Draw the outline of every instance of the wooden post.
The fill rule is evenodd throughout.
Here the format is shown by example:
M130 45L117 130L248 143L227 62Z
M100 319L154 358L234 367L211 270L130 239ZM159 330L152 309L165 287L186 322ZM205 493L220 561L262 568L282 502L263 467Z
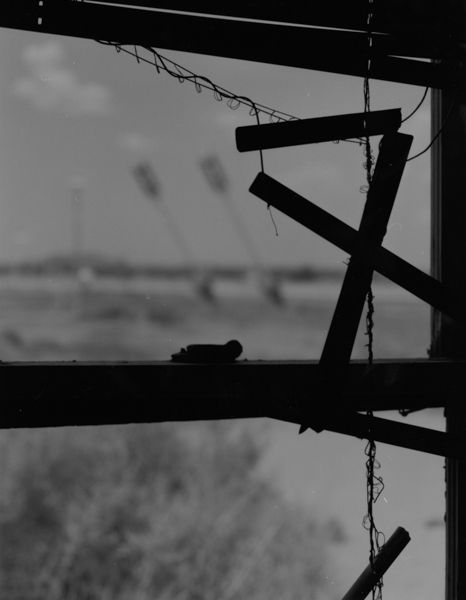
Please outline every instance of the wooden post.
M432 274L461 293L466 290L466 102L466 75L463 64L463 73L458 91L446 90L434 90L432 96L432 131L434 135L443 124L443 132L432 148L432 251L431 256ZM466 596L466 460L447 459L446 464L446 600L463 600ZM432 319L432 332L431 357L457 358L466 356L466 330L456 324L446 316L433 310ZM446 409L446 427L449 434L466 435L466 407L463 393L459 397L451 398ZM442 10L447 11L461 30L466 32L466 0L450 0L442 5Z
M356 245L348 266L321 356L320 366L335 378L335 367L345 365L349 362L366 296L370 286L374 269L373 256L380 246L386 231L387 225L412 142L412 136L397 133L384 136L381 142L379 154L362 216Z

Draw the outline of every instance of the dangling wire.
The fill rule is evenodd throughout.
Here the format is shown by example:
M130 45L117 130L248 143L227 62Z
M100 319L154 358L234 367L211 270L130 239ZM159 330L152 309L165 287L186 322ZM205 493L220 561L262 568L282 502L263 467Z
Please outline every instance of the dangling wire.
M404 123L417 113L418 110L420 109L424 102L427 96L429 89L428 85L425 89L420 101L419 102L416 106L406 117L402 119L401 123Z
M275 236L278 237L279 235L278 229L271 207L271 205L267 202L267 210L273 226L274 228ZM258 125L262 124L261 123L260 118L260 113L257 107L256 103L249 99L251 105L251 109L250 114L255 114L256 120ZM261 172L263 173L265 172L264 167L264 160L263 153L262 149L259 149L260 162L261 168ZM237 97L238 101L242 99Z
M442 133L452 113L455 103L456 98L454 98L451 104L447 114L444 120L439 129L430 142L423 150L414 155L409 157L406 162L409 162L418 158L427 152L432 146Z
M367 512L363 520L363 526L369 533L369 558L371 567L373 568L376 555L385 541L384 534L377 529L373 513L374 505L384 488L383 478L375 473L380 467L380 463L376 458L376 445L374 439L369 439L365 448L366 464L366 488ZM374 0L368 0L367 33L367 42L368 58L366 74L364 80L364 114L370 114L370 77L373 40L372 33L372 23L374 7ZM366 332L368 339L368 363L373 364L374 318L374 294L370 285L367 297ZM369 135L364 138L364 149L366 177L367 185L362 189L366 194L370 192L373 174L374 160ZM382 594L383 580L380 578L372 590L372 600L382 600ZM372 410L366 413L370 419L373 415Z
M368 58L366 74L364 78L363 88L364 100L364 114L368 115L371 109L370 102L370 76L372 48L373 40L371 30L373 11L373 4L374 0L368 0L367 35L367 42ZM373 332L374 322L373 318L374 312L374 295L370 286L367 296L367 300L368 310L366 318L366 334L368 338L369 365L373 363ZM373 175L374 157L370 141L368 134L364 139L364 156L365 158L364 165L366 173L366 185L360 189L364 193L369 193Z
M382 476L376 474L376 470L380 469L380 464L376 457L376 445L373 440L369 440L365 448L366 464L366 488L367 512L363 520L363 527L369 532L370 548L369 557L370 563L373 569L375 557L385 543L385 535L377 529L375 522L373 511L374 505L383 491L385 486ZM372 600L382 600L382 595L383 581L381 577L372 590Z

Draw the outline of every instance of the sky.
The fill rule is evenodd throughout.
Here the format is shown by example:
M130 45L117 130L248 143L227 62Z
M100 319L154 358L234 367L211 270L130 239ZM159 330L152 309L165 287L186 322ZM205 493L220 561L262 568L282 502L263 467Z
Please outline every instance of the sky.
M127 55L93 41L1 29L0 42L0 261L28 259L72 252L74 247L73 223L81 222L81 241L84 251L135 262L177 264L185 260L159 205L163 202L185 243L193 263L249 264L252 256L236 231L222 198L209 187L198 165L204 156L216 155L227 173L230 191L228 201L233 203L264 265L306 265L325 268L340 268L347 256L285 216L273 211L278 229L278 237L265 204L247 191L260 168L258 153L238 153L235 144L235 128L255 123L247 107L232 111L225 101L219 103L208 90L198 94L191 82L182 83ZM363 111L363 82L360 78L162 50L162 54L230 91L301 118ZM265 172L357 228L365 198L360 189L365 184L363 149L355 144L339 142L270 150L264 153ZM420 268L429 269L430 166L428 153L406 166L384 244ZM371 110L401 107L403 116L410 113L422 96L422 88L375 81L371 82ZM429 100L399 131L414 135L412 154L426 147L430 138ZM161 188L159 204L146 199L131 172L141 159L151 164ZM80 217L73 202L73 188L82 190ZM372 138L375 151L379 140Z

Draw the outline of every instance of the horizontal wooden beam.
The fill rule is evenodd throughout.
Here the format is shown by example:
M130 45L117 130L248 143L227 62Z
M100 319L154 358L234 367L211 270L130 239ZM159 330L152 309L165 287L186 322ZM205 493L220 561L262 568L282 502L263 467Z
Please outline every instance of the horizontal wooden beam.
M237 149L242 152L324 142L369 136L380 135L398 130L401 124L401 109L392 109L388 110L374 111L368 113L355 113L266 124L240 127L235 130Z
M215 0L119 0L115 3L133 6L142 6L153 9L163 9L173 11L181 11L238 18L254 19L358 30L365 30L367 22L367 0L335 0L331 2L287 2L283 0L270 0L266 3L261 0L237 0L231 3L219 2ZM378 0L373 7L372 29L378 32L414 35L428 34L435 39L441 36L464 39L464 32L458 23L454 23L448 10L439 10L438 0ZM111 4L116 0L100 0L98 1Z
M324 404L347 409L364 411L368 410L411 409L444 406L463 397L466 391L466 362L408 360L404 361L376 361L370 366L364 362L351 362L347 371L346 386L338 396L329 397L328 388L322 382L321 372L317 361L242 361L220 364L142 363L3 363L0 367L0 385L6 392L0 408L0 428L43 427L173 421L269 417L299 423L303 416L303 406L308 412Z
M33 14L39 15L32 24L29 16L21 23L21 12L15 11L10 19L8 11L0 17L0 26L63 35L160 48L309 69L359 76L365 76L367 68L367 38L365 34L244 21L237 21L173 13L151 11L66 0L45 0L43 7L34 8ZM433 63L396 57L391 54L407 56L417 53L416 47L410 49L409 42L400 42L388 36L374 36L372 49L371 78L432 87L447 87L455 85L457 74L456 59L452 62Z
M251 193L315 233L349 254L353 252L358 233L356 230L343 222L305 198L264 173L259 173L249 189ZM376 251L374 258L374 269L420 299L462 324L466 324L466 317L464 309L466 299L455 293L446 285L435 279L383 247Z

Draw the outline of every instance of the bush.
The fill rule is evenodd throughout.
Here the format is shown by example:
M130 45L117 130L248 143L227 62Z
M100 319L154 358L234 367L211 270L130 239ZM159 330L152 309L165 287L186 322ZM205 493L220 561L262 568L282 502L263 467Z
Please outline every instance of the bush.
M245 425L215 422L177 425L160 424L118 427L9 432L9 455L16 458L4 464L4 483L0 519L0 597L12 600L240 600L312 598L323 586L323 535L308 514L286 505L269 484L258 477L256 468L261 456L261 445Z

